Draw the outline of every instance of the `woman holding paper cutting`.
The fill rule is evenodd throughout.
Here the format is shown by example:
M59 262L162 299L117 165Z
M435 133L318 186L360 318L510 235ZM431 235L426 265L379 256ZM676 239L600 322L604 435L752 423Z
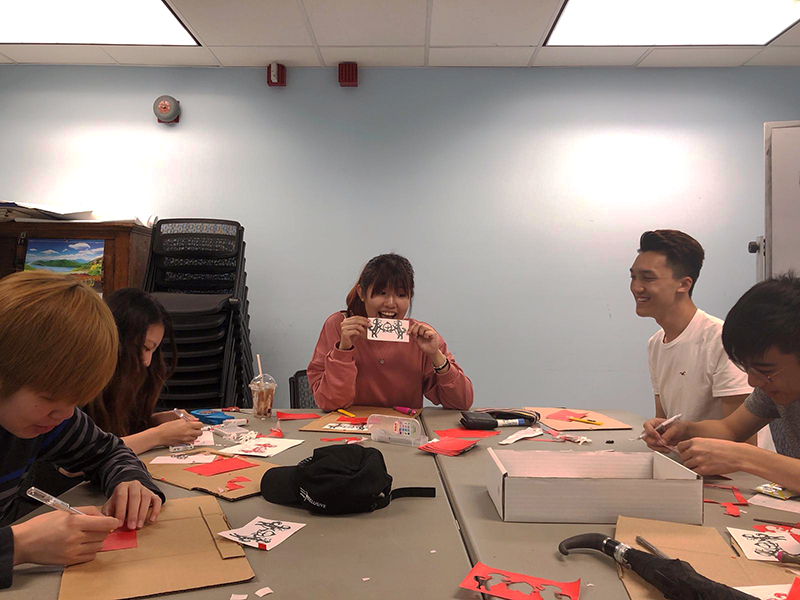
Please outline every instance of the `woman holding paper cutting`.
M202 424L193 418L188 422L172 411L154 413L154 408L167 378L167 368L161 350L161 344L164 337L172 338L172 326L168 313L154 297L139 289L125 288L112 293L107 300L118 328L120 342L117 369L100 398L87 407L89 415L103 429L119 436L137 455L159 446L179 445L193 442L202 433ZM174 370L177 357L174 340L172 343L172 362L169 371Z
M307 371L308 378L316 403L321 409L329 411L354 405L421 408L424 397L446 408L467 410L473 403L472 383L455 361L442 337L427 323L409 318L408 342L373 341L367 339L368 318L406 319L414 293L414 271L408 259L393 253L376 256L370 260L362 271L358 281L347 296L347 310L334 313L326 320Z

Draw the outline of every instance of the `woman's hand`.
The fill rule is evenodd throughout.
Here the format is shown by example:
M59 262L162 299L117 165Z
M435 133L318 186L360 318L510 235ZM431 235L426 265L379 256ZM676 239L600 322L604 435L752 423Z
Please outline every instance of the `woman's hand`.
M436 331L430 326L416 321L411 324L408 335L431 360L434 367L440 367L446 364L447 359L439 348L439 337ZM446 371L440 371L441 374Z
M160 445L169 446L186 444L194 442L202 433L202 423L197 420L187 421L177 417L173 420L163 423L156 428Z
M339 344L339 350L349 350L353 347L355 339L359 337L366 338L367 329L369 326L369 322L367 318L362 316L353 316L344 319L341 324L341 338Z

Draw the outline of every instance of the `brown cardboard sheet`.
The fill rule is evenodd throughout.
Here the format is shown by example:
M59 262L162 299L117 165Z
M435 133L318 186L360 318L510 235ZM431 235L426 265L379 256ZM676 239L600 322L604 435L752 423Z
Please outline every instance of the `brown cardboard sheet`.
M260 494L260 483L264 473L272 467L279 466L250 456L239 457L251 463L256 463L256 466L211 476L205 476L184 470L188 467L195 466L190 464L147 464L148 469L154 479L189 490L204 492L229 501L234 501ZM236 482L240 489L228 490L225 484L230 480L240 476L246 477L251 480L247 482ZM212 450L195 450L185 453L190 454L203 453L216 454L225 458L232 457ZM218 491L222 488L223 492Z
M122 600L230 584L250 580L254 575L242 547L234 542L218 536L218 532L230 529L218 501L206 496L169 500L164 506L157 522L145 525L137 534L138 546L134 548L99 553L94 561L67 567L63 572L58 600Z
M715 528L620 516L618 520L615 537L633 548L647 551L634 540L638 534L672 558L679 558L691 564L695 570L709 579L735 587L792 583L795 575L781 564L752 561L737 555L719 532ZM664 596L630 569L619 568L620 576L631 600L663 600Z
M541 416L541 422L549 427L561 431L584 431L613 430L632 429L632 426L612 418L604 414L586 409L569 408L568 410L578 413L587 413L584 418L596 421L602 423L602 425L593 425L576 421L566 421L554 419L548 419L547 416L565 409L554 407L523 407L526 409L538 412Z
M325 425L332 423L336 423L342 414L334 411L301 427L299 431L305 431L329 433L348 433L354 435L370 435L368 431L355 431L347 429L332 428L324 429ZM377 414L403 418L418 418L423 409L417 409L417 413L414 417L398 412L392 408L384 407L352 406L345 409L357 417L368 417L373 414Z

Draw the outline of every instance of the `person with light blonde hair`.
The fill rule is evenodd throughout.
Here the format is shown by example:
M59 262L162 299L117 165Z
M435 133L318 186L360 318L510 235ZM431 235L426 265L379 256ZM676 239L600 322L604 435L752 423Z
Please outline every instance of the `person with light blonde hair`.
M124 524L131 529L141 528L147 520L156 521L164 498L143 465L120 439L99 429L80 408L98 395L112 377L117 363L118 333L112 314L100 297L86 285L68 276L39 271L16 273L0 280L0 452L0 589L11 586L14 565L25 563L68 565L92 560L111 531ZM109 499L99 512L95 507L79 508L84 516L56 510L11 526L20 487L34 460L46 460L70 472L83 472L102 488Z

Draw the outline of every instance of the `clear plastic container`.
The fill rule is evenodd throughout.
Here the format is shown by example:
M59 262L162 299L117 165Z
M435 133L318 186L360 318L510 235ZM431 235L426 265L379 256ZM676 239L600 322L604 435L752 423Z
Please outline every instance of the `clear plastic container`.
M250 383L249 386L251 390L253 399L253 416L259 418L271 417L275 391L277 387L277 382L269 375L265 373L257 375Z
M377 441L417 447L424 444L428 441L421 424L418 420L411 418L397 417L385 415L373 414L368 417L367 425L373 441Z

